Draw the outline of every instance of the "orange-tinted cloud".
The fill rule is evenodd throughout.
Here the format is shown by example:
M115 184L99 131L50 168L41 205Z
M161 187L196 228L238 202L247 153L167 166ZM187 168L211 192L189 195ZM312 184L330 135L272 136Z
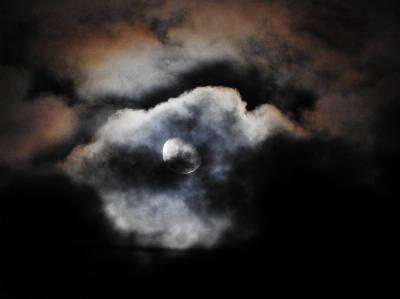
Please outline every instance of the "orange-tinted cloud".
M135 98L160 86L173 83L181 73L213 60L229 60L241 66L251 64L259 65L282 86L288 83L306 89L315 90L321 95L338 92L348 92L370 80L371 72L363 66L362 62L369 48L370 38L362 29L364 20L351 6L330 2L316 4L305 2L294 3L286 1L190 1L171 0L162 2L122 1L98 1L95 5L89 1L76 2L75 7L63 2L35 6L30 12L28 8L23 14L35 16L46 15L38 21L40 30L29 41L29 61L36 67L45 67L57 76L72 77L80 97L92 99L103 95Z
M2 120L1 122L6 125L0 132L0 138L1 142L0 151L0 162L9 165L14 165L27 163L33 157L50 146L54 145L71 136L76 128L77 123L77 119L73 111L69 108L61 101L54 97L46 97L30 102L20 102L14 103Z
M143 1L99 1L94 4L90 1L77 1L74 7L67 3L62 2L36 6L32 11L26 8L22 15L26 18L44 14L47 18L38 19L40 29L28 40L30 65L48 69L56 76L73 78L78 96L85 100L95 101L102 97L122 97L134 100L163 86L171 86L179 81L181 75L189 73L192 69L211 62L228 60L239 69L251 65L257 65L264 73L273 78L279 88L290 86L315 92L321 100L314 113L307 112L305 116L319 130L325 126L331 133L340 131L342 114L334 112L339 105L343 111L356 109L347 94L355 93L373 80L376 69L369 60L388 44L383 39L379 39L368 31L367 18L349 4L326 1L322 3L282 1L181 1L177 0L144 2ZM325 100L336 97L343 99L339 101ZM274 102L266 98L265 102Z

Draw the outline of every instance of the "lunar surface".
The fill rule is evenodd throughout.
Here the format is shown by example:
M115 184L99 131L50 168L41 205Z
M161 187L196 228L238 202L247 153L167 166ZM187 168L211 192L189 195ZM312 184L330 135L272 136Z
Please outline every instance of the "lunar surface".
M168 167L168 168L177 173L184 174L188 174L197 170L201 163L201 159L195 147L190 144L185 142L178 138L174 138L166 141L163 147L163 159Z

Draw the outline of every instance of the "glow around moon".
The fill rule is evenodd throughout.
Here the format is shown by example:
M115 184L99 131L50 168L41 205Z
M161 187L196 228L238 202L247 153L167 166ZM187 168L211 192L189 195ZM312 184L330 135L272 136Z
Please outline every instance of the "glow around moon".
M163 159L166 164L168 168L177 173L184 174L188 174L198 169L202 162L200 156L197 151L195 147L190 144L185 142L178 138L173 138L166 141L163 147Z

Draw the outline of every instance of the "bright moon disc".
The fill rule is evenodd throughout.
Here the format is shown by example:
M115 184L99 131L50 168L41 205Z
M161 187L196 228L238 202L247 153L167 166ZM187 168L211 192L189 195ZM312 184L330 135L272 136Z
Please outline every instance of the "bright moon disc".
M174 138L166 141L163 147L163 159L166 164L168 168L177 173L183 174L187 174L192 172L196 170L201 164L201 159L196 149L190 144L185 142L178 138Z

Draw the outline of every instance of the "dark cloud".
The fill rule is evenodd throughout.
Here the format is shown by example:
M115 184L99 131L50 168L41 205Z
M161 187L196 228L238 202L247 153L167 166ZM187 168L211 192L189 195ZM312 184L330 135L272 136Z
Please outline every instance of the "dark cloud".
M150 296L164 294L172 288L178 288L173 293L186 293L198 288L205 293L204 284L226 293L235 293L244 288L251 293L259 291L259 286L252 276L262 270L262 277L271 283L271 288L281 289L290 281L292 286L304 286L309 279L325 281L319 270L303 273L303 269L318 267L357 266L363 269L370 266L395 265L396 247L387 245L397 243L399 207L390 196L380 194L370 188L354 183L364 161L355 147L350 147L344 139L328 141L318 138L294 141L290 136L276 136L267 140L251 151L236 152L231 174L232 183L223 186L211 184L207 194L215 200L214 209L235 211L236 230L227 231L226 244L235 246L227 250L174 252L114 248L103 246L110 228L101 209L101 200L93 189L87 185L74 183L66 174L51 171L33 175L23 174L15 175L1 191L2 233L2 292L18 298L29 296L40 296L44 298L95 295L102 297L137 294ZM247 233L239 230L241 225L251 225L258 228L258 233L245 244L231 241ZM291 276L293 266L300 267L299 278ZM251 185L252 195L246 190ZM101 248L92 246L102 244Z
M2 232L2 242L7 247L22 246L26 244L32 244L45 246L68 246L72 244L92 244L92 242L104 242L107 233L111 232L106 223L106 219L102 211L98 195L90 186L75 183L66 175L59 171L43 171L37 174L23 173L11 173L7 183L1 190L1 213L2 228L8 228Z
M364 47L371 29L368 24L368 16L362 13L349 1L301 1L292 5L292 9L296 9L299 13L293 23L294 28L302 33L309 34L319 40L330 48L335 48L347 51L354 51L359 54Z
M176 97L186 91L202 86L219 86L230 87L238 90L242 98L247 104L246 108L250 111L263 104L272 104L297 121L300 121L304 110L312 109L317 101L318 97L315 91L303 89L289 84L283 86L279 85L274 77L258 66L238 63L234 61L219 60L202 64L184 72L178 76L177 82L168 86L157 88L142 97L140 104L136 104L136 108L141 108L148 109L171 98ZM114 102L116 106L124 103L125 107L130 107L134 108L133 99L125 98L108 98L98 99L104 103Z
M0 122L1 126L0 131L1 146L0 147L0 163L14 165L25 165L30 163L33 157L55 146L69 143L73 138L76 131L77 116L73 110L68 107L63 99L52 93L45 95L38 96L34 101L27 101L28 97L29 89L32 85L32 74L29 70L10 67L0 67L0 95L1 99Z
M400 129L400 124L398 116L400 112L400 108L398 104L399 96L396 96L390 107L383 107L379 114L379 116L374 122L372 131L377 140L372 154L371 161L372 166L376 173L374 178L378 186L380 186L380 190L388 194L392 194L396 197L400 194L399 185L399 169L400 158L399 153L400 143L396 137Z
M0 2L0 153L1 267L6 274L0 286L10 298L111 297L137 296L141 291L160 296L169 290L183 293L213 285L236 291L242 286L249 290L248 278L264 269L273 269L262 278L284 291L288 288L281 265L395 264L399 232L399 122L400 20L395 2L329 0L325 1L182 1L178 0L156 1L33 1L18 0ZM162 160L162 146L168 138L181 138L198 149L203 163L195 172L186 176L171 172ZM298 285L313 286L319 275L308 281L288 270ZM164 247L186 249L182 251L169 251Z
M56 170L43 170L35 173L17 172L9 171L7 183L2 182L0 190L1 204L0 208L1 246L1 294L7 298L24 298L28 296L47 298L57 296L61 298L93 294L100 296L115 294L122 294L127 291L126 286L128 278L136 280L140 279L139 273L131 267L137 263L131 256L114 255L110 244L115 244L119 234L111 229L102 208L100 199L96 191L90 186L74 182L65 174ZM129 285L139 289L140 285L130 281ZM102 290L96 285L103 284Z
M46 72L46 70L36 70L33 76L34 80L31 84L28 94L28 98L33 98L44 95L52 94L66 97L70 99L76 97L74 85L71 79L65 78L55 78Z
M208 86L210 85L232 87L238 90L242 98L247 104L246 108L251 111L256 107L266 103L273 104L282 111L286 113L291 113L298 117L303 109L311 109L318 98L313 91L309 91L289 85L284 86L280 86L273 77L258 66L254 65L242 65L234 62L224 61L215 61L198 67L187 74L183 74L179 80L180 84L186 84L186 90L198 86Z
M301 243L311 240L347 242L387 242L393 244L398 244L397 236L400 228L398 219L400 208L395 195L377 191L375 187L363 184L361 178L369 167L369 157L356 146L342 139L326 140L318 138L295 140L279 135L266 141L248 157L237 157L237 172L244 181L243 185L254 184L253 197L247 207L252 218L263 231L252 246L259 249L267 248L272 240L296 241ZM237 194L236 188L229 194ZM238 174L232 177L239 178Z

